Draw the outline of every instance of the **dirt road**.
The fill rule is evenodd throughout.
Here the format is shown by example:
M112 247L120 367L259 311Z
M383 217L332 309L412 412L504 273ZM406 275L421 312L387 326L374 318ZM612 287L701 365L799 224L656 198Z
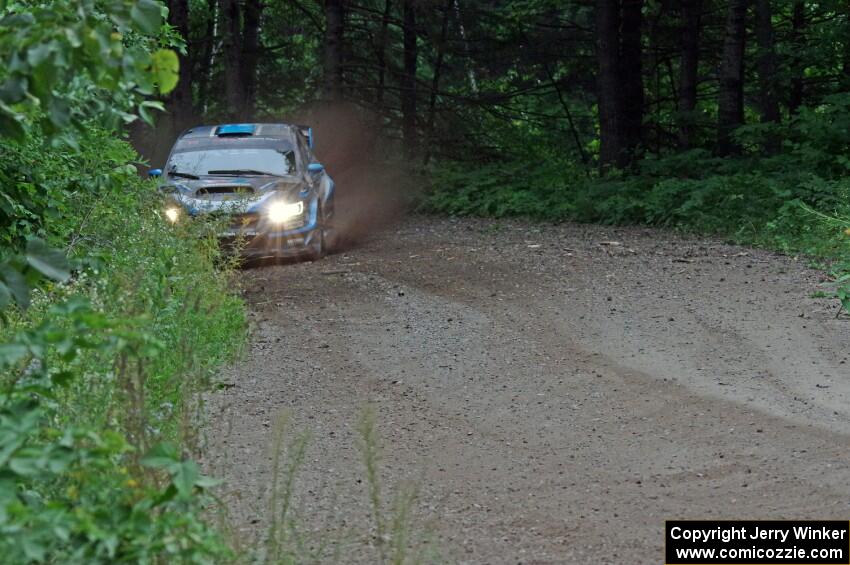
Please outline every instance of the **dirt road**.
M246 360L223 377L229 386L214 397L209 466L229 481L231 513L241 540L261 539L267 526L272 421L279 410L290 410L295 426L312 431L307 457L295 491L304 530L322 538L350 532L341 562L369 562L367 486L356 446L355 422L364 405L374 405L383 447L382 486L387 494L404 481L420 486L414 515L420 530L430 532L445 561L467 563L661 563L665 518L848 518L850 503L850 321L837 318L833 301L811 298L821 277L801 261L703 239L689 239L654 230L572 226L541 226L507 222L413 218L351 250L315 263L258 268L243 273L255 327Z

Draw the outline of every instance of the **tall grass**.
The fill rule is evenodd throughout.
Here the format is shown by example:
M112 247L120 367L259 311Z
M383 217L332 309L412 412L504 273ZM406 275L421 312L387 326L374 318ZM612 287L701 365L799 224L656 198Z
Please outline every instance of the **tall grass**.
M330 538L326 532L318 537L305 531L304 517L295 512L295 500L299 491L299 474L304 468L309 448L309 433L292 429L290 413L282 412L275 419L271 443L272 473L267 511L267 525L261 551L244 551L244 562L260 562L267 565L284 565L310 563L318 564L348 562L343 558L356 552L364 562L386 565L409 565L446 562L431 542L428 529L417 523L413 515L418 493L415 485L399 484L388 505L384 497L384 484L380 471L381 455L380 442L374 409L368 408L363 409L356 423L358 447L366 486L365 499L371 520L345 528L334 528L335 536Z

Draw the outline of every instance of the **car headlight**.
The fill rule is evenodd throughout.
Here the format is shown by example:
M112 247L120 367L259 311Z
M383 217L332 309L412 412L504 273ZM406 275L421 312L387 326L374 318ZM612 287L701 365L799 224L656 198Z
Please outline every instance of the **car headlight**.
M294 203L276 202L271 204L267 210L268 219L273 223L279 224L298 216L299 216L303 213L304 207L303 202L298 202Z
M165 209L165 215L169 222L173 223L177 223L181 216L181 212L180 208L174 206L170 206Z

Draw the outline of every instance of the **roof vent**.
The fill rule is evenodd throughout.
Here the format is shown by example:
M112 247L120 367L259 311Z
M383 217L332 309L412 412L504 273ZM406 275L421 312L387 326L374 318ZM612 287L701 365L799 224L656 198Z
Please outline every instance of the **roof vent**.
M219 126L216 130L216 135L220 137L237 136L253 136L256 127L252 124L228 124Z

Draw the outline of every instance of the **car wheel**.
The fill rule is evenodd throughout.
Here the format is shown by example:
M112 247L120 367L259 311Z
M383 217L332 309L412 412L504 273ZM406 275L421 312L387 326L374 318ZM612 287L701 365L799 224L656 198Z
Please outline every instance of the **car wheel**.
M332 222L325 220L322 227L325 251L326 254L336 252L339 246L339 234L338 229L334 226Z
M307 260L314 261L323 257L327 252L325 233L325 227L324 216L322 208L320 206L318 216L318 229L314 232L313 237L306 253L305 256Z

